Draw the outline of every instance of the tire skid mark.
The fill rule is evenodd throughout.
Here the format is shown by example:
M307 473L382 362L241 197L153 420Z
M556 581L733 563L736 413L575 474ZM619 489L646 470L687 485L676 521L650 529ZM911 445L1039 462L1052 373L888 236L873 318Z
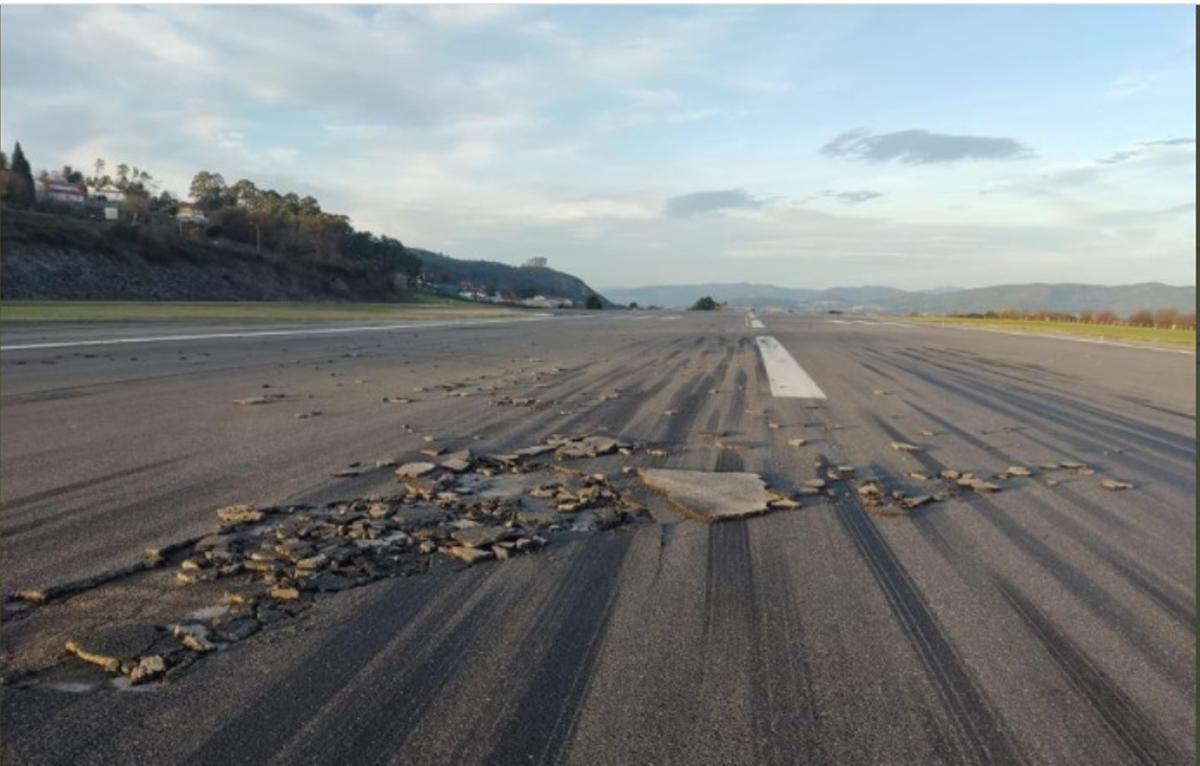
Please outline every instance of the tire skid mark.
M741 455L734 451L730 450L719 450L714 468L714 472L740 472L744 470L744 462Z
M447 686L458 676L466 673L473 655L477 655L489 632L487 628L520 604L524 597L522 593L502 591L460 608L460 616L437 640L423 644L417 656L406 656L400 683L388 683L389 693L375 705L372 713L357 716L350 725L339 721L336 736L319 736L317 742L334 744L335 749L347 748L347 752L328 751L313 760L321 761L350 760L375 763L387 760L394 753L403 751L411 737Z
M902 354L910 359L947 371L963 385L971 388L972 400L979 404L981 400L993 409L998 402L1005 402L1023 412L1022 421L1032 423L1035 417L1077 430L1102 441L1119 440L1136 444L1163 457L1191 464L1195 462L1195 440L1144 421L1133 420L1096 407L1088 403L1046 390L1032 390L1025 386L1002 388L954 366L925 360L915 360L911 355ZM951 388L947 381L892 362L900 368L942 388Z
M125 479L195 457L194 452L185 455L154 461L104 474L98 477L60 485L6 500L0 510L0 518L9 519L40 510L40 501L55 499L83 490L92 489L100 485L120 479ZM21 506L31 506L23 510Z
M1107 728L1140 764L1182 764L1194 762L1174 749L1152 720L1081 650L1068 638L1010 582L997 575L996 586L1018 615L1042 645L1079 694L1088 700Z
M558 626L552 636L545 640L545 650L533 667L533 680L516 706L515 714L501 727L501 734L484 762L502 765L523 762L546 764L561 762L571 743L605 638L615 599L618 578L633 536L615 534L589 541L578 555L535 624L533 631L521 644L526 647L534 645L545 626Z
M706 400L707 392L724 379L735 349L729 346L714 371L698 379L689 387L682 388L673 399L671 408L676 410L677 414L671 417L661 441L676 446L684 444Z
M757 593L747 524L740 520L709 525L705 580L704 617L702 648L704 663L719 661L727 665L732 657L745 663L740 669L750 680L752 713L750 722L754 735L752 743L755 763L768 762L764 748L771 735L763 699L756 699L763 680L755 675L756 659L763 655L761 623L757 599L746 595Z
M1087 439L1097 439L1081 449L1090 452L1102 452L1109 449L1112 442L1125 438L1121 433L1108 438L1102 430L1080 424L1079 419L1066 415L1051 415L1041 413L1039 407L1020 402L1001 403L1001 396L997 394L984 395L972 390L971 385L978 387L978 381L959 377L959 373L952 373L963 382L961 386L953 384L941 377L932 376L915 369L898 365L911 374L938 388L956 395L986 411L992 411L1038 430L1044 429L1046 421L1065 427L1068 433ZM1133 469L1190 494L1194 493L1194 470L1170 470L1128 453L1111 457L1128 465ZM1051 433L1057 438L1063 438L1061 434ZM1156 447L1150 446L1149 451L1156 451Z
M908 406L946 431L971 446L996 456L1005 462L1012 462L1011 456L1004 451L985 442L956 424L914 403L905 401ZM1060 484L1057 489L1058 493L1072 502L1077 509L1099 518L1110 526L1126 532L1134 532L1138 529L1126 519L1098 504L1087 502L1067 487ZM1053 452L1062 452L1048 443L1026 432L1022 432L1023 437Z
M1044 431L1046 419L1066 428L1066 432L1048 432L1052 437L1067 441L1069 436L1085 440L1079 448L1083 452L1097 453L1109 450L1113 441L1122 438L1109 439L1102 433L1085 433L1085 428L1069 416L1040 418L1034 411L1019 402L1010 406L1001 403L998 399L978 394L970 388L971 380L963 380L962 386L910 369L910 373L937 387L955 394L974 405L1000 414L1040 431ZM1194 494L1195 483L1193 470L1168 469L1129 453L1110 456L1110 460L1127 465L1130 469L1174 487L1187 494ZM1052 447L1028 432L1024 432L1026 437L1048 448Z
M1054 518L1056 523L1066 529L1073 540L1106 563L1129 581L1133 587L1155 602L1167 615L1192 632L1196 632L1196 614L1194 602L1188 603L1188 598L1177 595L1177 588L1134 560L1121 555L1111 544L1106 544L1089 528L1077 521L1069 514L1062 513L1051 504L1036 497L1029 497L1026 501ZM1067 501L1070 506L1085 513L1112 519L1120 523L1115 525L1126 530L1135 529L1128 522L1095 504L1087 501L1061 485L1056 493ZM975 437L960 429L936 415L912 403L908 403L913 409L969 442L978 441ZM998 455L1011 463L1011 456L1000 450ZM936 462L923 466L928 470L941 463Z
M866 512L852 495L840 494L831 500L837 520L857 549L883 594L890 610L913 647L932 684L953 727L959 760L975 763L1011 763L1024 761L999 713L994 710L976 684L911 577L871 521ZM825 455L818 455L823 470L829 464Z
M1058 583L1105 624L1118 633L1153 667L1173 685L1189 694L1194 685L1185 668L1175 667L1156 648L1152 639L1142 628L1136 614L1103 589L1080 568L1060 556L1038 537L1010 517L992 501L973 492L958 496L959 500L978 512L977 516L1001 534L1020 551L1038 564ZM945 467L928 453L907 453L931 473L936 474ZM878 425L890 438L902 440L905 436L877 416L872 416Z
M765 630L755 630L751 656L751 703L759 741L763 743L760 763L829 762L831 758L824 752L821 721L812 684L812 674L807 660L808 650L804 643L804 623L785 560L790 553L780 546L761 546L756 579L761 587L756 593L756 615ZM768 668L765 657L783 658L782 668L777 664Z
M479 585L466 576L444 585L442 590L431 577L396 581L395 586L383 590L373 603L358 611L356 619L307 656L296 660L295 667L308 669L303 673L289 672L254 700L242 706L241 713L210 734L189 756L187 763L200 765L220 762L228 753L237 752L249 763L265 763L282 750L296 733L302 731L305 723L320 716L322 709L353 681L360 672L417 620L432 600L438 599L450 604L464 602ZM261 710L271 710L272 727L263 727Z
M1164 440L1194 451L1194 446L1179 434L1144 421L1116 415L1108 409L1095 407L1090 401L1078 396L1078 383L1069 391L1045 385L1035 389L1029 386L1038 384L1028 378L1001 373L977 365L965 364L956 359L940 362L930 361L929 356L946 356L908 349L898 352L899 356L944 370L969 383L984 383L992 392L1007 393L1011 388L1000 388L992 381L987 380L988 376L1000 377L1017 383L1021 394L1052 401L1061 408L1076 408L1092 416L1110 427L1124 427L1137 434L1154 431ZM912 369L898 364L891 357L876 350L870 351L880 359L892 366L916 375ZM1108 392L1099 392L1102 396Z

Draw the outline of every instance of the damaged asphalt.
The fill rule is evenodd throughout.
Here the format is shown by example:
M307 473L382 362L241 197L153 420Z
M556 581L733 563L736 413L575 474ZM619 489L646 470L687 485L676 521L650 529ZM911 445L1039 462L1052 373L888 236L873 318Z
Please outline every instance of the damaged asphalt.
M0 448L4 615L3 751L5 762L682 762L1191 762L1194 758L1194 359L1172 354L962 332L766 316L763 322L830 396L822 402L773 398L752 335L739 316L716 314L667 322L613 315L582 321L317 339L255 340L81 354L59 349L4 356Z

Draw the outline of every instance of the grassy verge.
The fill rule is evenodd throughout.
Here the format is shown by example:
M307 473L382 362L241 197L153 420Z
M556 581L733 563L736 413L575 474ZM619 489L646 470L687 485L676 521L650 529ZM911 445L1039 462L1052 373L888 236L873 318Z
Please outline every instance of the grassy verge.
M1103 325L1072 322L1029 320L982 319L945 316L947 317L908 317L907 321L923 323L1008 330L1012 331L1077 336L1114 341L1131 342L1142 342L1152 344L1195 347L1197 339L1195 330L1176 330L1159 328L1116 325Z
M76 301L0 301L0 323L39 322L124 322L203 321L207 322L244 321L385 321L503 316L519 313L516 309L486 306L423 294L413 303L272 302L192 302Z

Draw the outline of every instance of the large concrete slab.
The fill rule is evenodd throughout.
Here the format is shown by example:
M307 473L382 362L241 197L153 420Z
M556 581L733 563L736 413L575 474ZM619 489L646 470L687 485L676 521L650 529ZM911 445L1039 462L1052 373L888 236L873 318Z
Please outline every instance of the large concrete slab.
M766 512L768 498L764 484L759 474L743 472L710 472L689 470L648 468L639 470L639 477L646 486L662 494L672 506L682 513L707 523L744 518Z

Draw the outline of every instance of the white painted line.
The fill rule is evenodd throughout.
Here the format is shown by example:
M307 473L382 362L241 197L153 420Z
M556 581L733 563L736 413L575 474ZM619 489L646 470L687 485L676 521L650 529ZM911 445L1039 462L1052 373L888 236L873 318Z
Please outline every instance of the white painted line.
M778 398L800 398L825 399L826 395L774 336L757 336L755 339L759 349L769 378L772 395Z
M530 317L503 319L450 321L324 328L313 328L232 332L184 335L154 336L51 342L26 344L0 345L0 351L45 349L183 341L292 336L309 336L387 331L436 327L462 327L501 323L537 321L553 318L553 314L538 314Z
M761 320L757 319L750 319L750 327L756 329L765 329L765 325Z

